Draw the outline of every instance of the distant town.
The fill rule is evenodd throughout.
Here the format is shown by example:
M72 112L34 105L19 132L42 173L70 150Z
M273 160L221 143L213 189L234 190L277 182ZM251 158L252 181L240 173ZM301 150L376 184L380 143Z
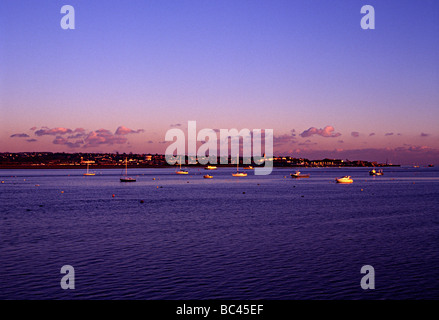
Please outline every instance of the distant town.
M64 169L73 168L84 168L88 166L96 168L119 168L127 163L129 168L160 168L172 166L165 161L165 155L160 154L106 153L63 153L41 152L24 152L20 153L0 153L0 169L12 169L19 168L24 169L41 168L53 169L60 168ZM303 158L288 157L275 157L272 158L274 167L375 167L398 166L400 165L386 164L361 160L353 160L331 159L311 160ZM230 164L221 165L218 157L217 166L233 166L234 166L229 156L228 163ZM185 166L203 166L199 163L188 165L187 155L184 160ZM240 157L240 164L244 160ZM251 163L253 166L258 164Z

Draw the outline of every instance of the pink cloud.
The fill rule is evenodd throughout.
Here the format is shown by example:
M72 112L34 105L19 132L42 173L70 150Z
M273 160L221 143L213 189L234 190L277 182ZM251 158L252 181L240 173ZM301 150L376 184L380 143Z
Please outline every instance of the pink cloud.
M112 134L110 130L105 129L101 128L102 129L94 130L94 132L102 134Z
M330 126L327 126L322 129L318 129L314 127L312 127L306 130L299 135L304 138L307 137L309 137L315 135L319 135L323 137L326 137L331 138L341 136L341 133L335 133L334 130L335 130L334 127Z
M275 136L273 138L273 145L276 146L282 145L288 143L296 143L295 138L296 140L294 133L290 134L286 134ZM266 135L262 136L265 137L265 136ZM251 134L252 136L252 131Z
M397 151L405 151L414 152L419 153L417 152L432 151L436 151L437 152L439 150L436 150L430 147L426 146L406 146L404 147L399 147L394 149Z
M72 132L76 134L74 134L67 137L69 139L76 139L85 137L87 134L85 129L83 128L77 128Z
M351 136L356 138L360 136L360 134L361 133L357 132L353 131L355 132L351 132Z
M78 140L74 142L68 141L69 140L65 138L60 136L56 136L52 143L58 145L65 145L70 148L75 148L80 147L83 143L83 141L82 140Z
M64 145L70 148L87 147L95 147L105 145L124 144L128 142L127 138L123 136L132 133L137 133L144 132L144 129L134 130L130 129L123 126L119 126L115 133L106 129L100 129L88 132L83 128L77 128L73 130L68 128L64 128L60 127L54 128L43 127L35 132L36 136L52 135L56 136L52 143L58 145ZM64 135L69 133L72 133L66 137Z
M28 134L22 133L16 133L18 134L13 134L9 137L12 138L28 138L29 136Z
M385 136L391 136L395 134L392 132L390 133L386 133Z
M48 135L53 135L57 136L58 135L62 135L73 132L71 129L59 127L50 129L46 127L43 127L42 129L35 131L35 135L39 136Z
M128 128L124 126L119 126L116 131L115 134L118 135L136 134L139 133L144 132L144 130L142 129L135 130Z
M53 140L53 144L65 144L68 140L60 136L58 136Z
M70 139L76 139L81 138L87 135L84 131L82 134L82 131L81 133L77 133L73 135L68 136L67 138Z
M84 140L85 144L84 146L87 147L94 147L103 145L124 144L127 142L127 138L119 136L113 135L113 133L108 130L104 129L100 129L95 131L90 132Z

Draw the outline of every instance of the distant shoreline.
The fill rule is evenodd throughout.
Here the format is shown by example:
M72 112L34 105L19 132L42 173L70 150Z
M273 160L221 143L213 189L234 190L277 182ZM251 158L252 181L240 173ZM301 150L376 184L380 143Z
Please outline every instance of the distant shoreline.
M9 170L30 169L77 169L86 170L87 166L85 165L0 165L0 170L4 170L9 169ZM313 168L372 168L372 166L300 166L294 165L292 166L274 166L274 168L302 168L306 169ZM129 169L157 169L172 168L176 168L179 166L163 165L148 166L142 165L128 166ZM89 167L89 170L104 169L123 169L126 167L122 165L94 165ZM188 168L203 168L208 165L183 165L183 167ZM217 164L216 166L219 168L232 167L237 167L233 164L221 165ZM401 165L381 165L380 168L387 167L401 167ZM248 165L240 165L240 167L244 167ZM253 166L256 168L258 166Z
M175 168L175 165L169 165L166 160L166 155L160 154L152 154L84 153L23 152L21 153L0 153L0 169L86 169L87 164L90 169L119 169L128 164L129 169L138 168ZM399 167L400 165L391 165L386 159L386 163L378 163L377 161L332 159L327 158L310 160L306 158L297 158L290 156L274 156L270 157L274 168L284 167L289 168L337 167ZM186 167L203 168L209 164L200 164L198 157L185 155L179 157L183 161L182 165ZM231 157L218 157L217 155L216 160L217 164L209 163L218 167L235 167L236 165ZM252 166L256 168L262 164L249 157L239 157L240 166ZM203 157L201 162L208 161L210 158Z

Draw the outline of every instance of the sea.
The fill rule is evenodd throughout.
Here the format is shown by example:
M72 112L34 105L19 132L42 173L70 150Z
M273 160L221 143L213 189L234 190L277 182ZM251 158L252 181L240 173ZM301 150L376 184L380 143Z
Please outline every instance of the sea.
M129 169L128 173L138 181L129 183L120 182L121 169L98 169L95 176L85 176L82 169L52 169L0 170L0 299L137 299L141 300L256 299L280 300L439 299L439 168L384 167L384 176L369 176L369 168L303 168L301 173L310 174L310 178L292 179L293 168L274 168L273 174L258 177L249 169L247 177L232 177L235 168L220 168L214 172L190 167L188 175L177 175L172 168L154 169ZM65 275L61 270L66 264L74 269L74 289L63 289L61 285ZM353 184L336 184L334 178L351 175ZM373 288L362 288L364 277ZM213 179L202 179L205 173L213 174ZM362 271L363 266L370 266L367 272Z

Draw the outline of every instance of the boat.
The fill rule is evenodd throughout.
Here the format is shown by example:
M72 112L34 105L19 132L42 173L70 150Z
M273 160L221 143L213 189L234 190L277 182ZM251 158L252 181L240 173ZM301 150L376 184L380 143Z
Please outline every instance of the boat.
M339 183L346 184L353 183L353 178L352 180L351 176L345 176L341 178L336 178L336 182Z
M121 182L136 182L136 178L129 177L127 174L127 166L128 162L126 157L125 164L125 175L122 177L120 179Z
M232 176L237 177L246 177L247 175L247 173L241 172L239 172L239 154L237 157L237 171L236 173L232 173Z
M243 168L245 170L253 170L254 169L253 166L248 166Z
M212 176L207 174L203 176L203 178L207 179L211 179L214 177Z
M429 164L428 167L434 167L434 165L433 164Z
M384 170L378 170L378 171L374 169L373 168L370 172L369 170L369 174L373 176L380 176L384 174L383 171Z
M246 177L247 175L247 173L241 172L236 172L238 173L233 173L232 176L237 177Z
M208 170L216 170L217 168L218 167L214 166L209 165L203 169Z
M179 170L175 172L177 173L175 174L179 174L183 175L183 174L185 175L189 173L187 170L182 170L181 167L181 157L180 155Z
M89 172L89 163L87 163L87 172L82 175L87 176L93 176L96 174L94 173Z
M309 178L310 176L310 174L301 174L300 171L296 171L294 174L290 174L291 177L294 178Z
M123 182L136 182L136 178L128 177L124 177L126 178L120 178L120 181Z

